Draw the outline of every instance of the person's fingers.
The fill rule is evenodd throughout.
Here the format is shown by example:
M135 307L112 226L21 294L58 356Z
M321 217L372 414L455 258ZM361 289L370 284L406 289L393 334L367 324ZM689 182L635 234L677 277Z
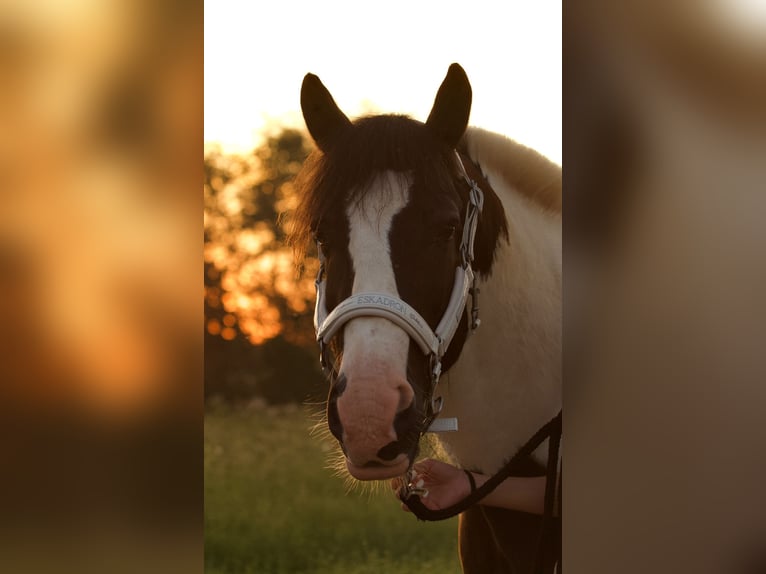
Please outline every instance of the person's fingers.
M415 472L412 481L414 483L420 482L431 483L439 480L438 461L431 459L426 459L413 466Z

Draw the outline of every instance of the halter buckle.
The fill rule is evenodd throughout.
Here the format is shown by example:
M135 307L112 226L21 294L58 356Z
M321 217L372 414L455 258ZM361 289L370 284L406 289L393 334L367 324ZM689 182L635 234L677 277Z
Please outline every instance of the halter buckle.
M483 208L484 196L482 191L474 180L465 175L464 176L470 187L468 204L466 208L466 215L460 247L460 251L464 268L470 265L474 259L474 242L479 216Z
M440 413L443 407L443 398L440 396L436 397L435 394L442 370L441 359L435 354L431 354L431 389L430 418L433 419Z
M479 315L479 311L478 296L480 292L480 288L476 284L476 278L474 277L473 285L469 290L470 295L472 300L471 309L471 330L474 331L480 326L481 322Z
M441 412L443 408L443 396L439 396L431 399L431 406L432 416L434 417L438 416Z
M325 355L326 351L326 345L323 339L319 339L318 343L320 352L319 357L320 365L324 373L330 375L329 370Z
M470 186L469 197L469 201L471 205L475 206L476 210L480 213L483 209L484 197L483 192L476 181L469 178L468 182Z
M441 375L442 370L441 361L437 354L431 354L430 361L432 387L436 388L435 387L438 382Z

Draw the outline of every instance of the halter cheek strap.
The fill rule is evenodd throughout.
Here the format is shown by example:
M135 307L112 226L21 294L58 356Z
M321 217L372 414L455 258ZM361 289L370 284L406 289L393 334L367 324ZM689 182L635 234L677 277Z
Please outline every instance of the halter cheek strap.
M453 287L447 307L436 329L432 330L424 318L406 302L391 294L374 292L357 292L341 302L328 314L325 299L325 259L320 246L318 246L320 266L315 283L317 295L314 317L314 325L320 349L320 363L331 376L335 373L325 356L326 347L343 326L352 319L360 317L379 317L389 320L404 330L430 360L431 380L431 400L427 422L430 426L442 408L442 399L433 395L441 373L441 361L449 346L461 321L468 296L472 294L473 306L471 317L471 330L479 326L477 298L478 289L475 285L475 277L472 267L474 242L479 215L483 207L483 193L474 180L468 176L459 154L454 152L463 177L470 186L469 198L460 246L461 263L456 269ZM456 430L457 422L450 420L432 429Z

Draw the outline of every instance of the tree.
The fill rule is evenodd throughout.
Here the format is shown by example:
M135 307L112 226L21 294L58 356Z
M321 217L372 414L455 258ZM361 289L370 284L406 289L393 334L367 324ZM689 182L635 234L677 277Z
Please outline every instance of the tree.
M279 130L268 134L264 142L249 155L227 155L216 149L205 155L205 312L206 396L218 394L234 400L259 395L275 402L306 398L321 379L316 363L311 314L314 296L313 277L317 263L309 258L305 263L308 272L299 275L293 261L292 250L285 242L290 213L298 203L292 182L310 150L307 140L298 130Z

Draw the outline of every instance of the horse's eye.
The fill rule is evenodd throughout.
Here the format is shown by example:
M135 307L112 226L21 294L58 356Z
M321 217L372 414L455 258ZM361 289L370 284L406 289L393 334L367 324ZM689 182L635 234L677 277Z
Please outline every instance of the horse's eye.
M440 241L449 241L454 237L457 226L454 224L449 224L442 227L438 233L437 238Z

